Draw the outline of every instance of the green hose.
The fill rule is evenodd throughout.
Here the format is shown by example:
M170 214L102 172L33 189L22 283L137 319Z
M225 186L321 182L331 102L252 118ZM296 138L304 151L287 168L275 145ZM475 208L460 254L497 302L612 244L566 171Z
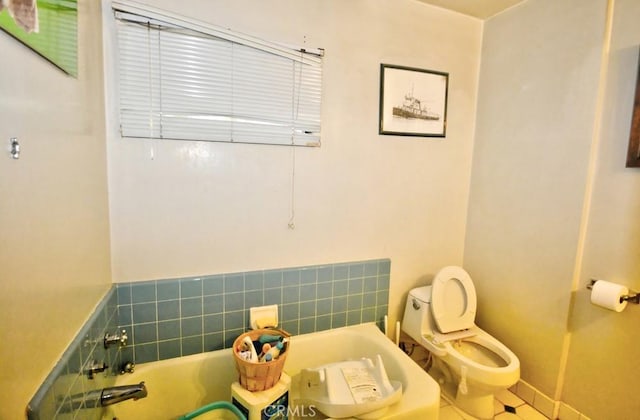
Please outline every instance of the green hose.
M237 416L239 420L247 420L244 414L235 406L229 402L225 401L218 401L206 405L198 409L179 418L179 420L190 420L195 418L207 412L214 410L221 409L225 409L230 411Z

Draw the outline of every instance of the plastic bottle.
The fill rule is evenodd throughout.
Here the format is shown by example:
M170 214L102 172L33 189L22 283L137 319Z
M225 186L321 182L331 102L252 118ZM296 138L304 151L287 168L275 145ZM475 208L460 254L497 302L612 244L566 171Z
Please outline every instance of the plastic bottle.
M283 337L279 335L274 335L264 334L259 337L259 341L261 344L274 342L282 340Z
M255 348L251 339L249 336L245 336L242 341L247 350L250 351L250 357L249 361L254 362L258 362L258 357Z
M278 342L278 343L272 346L264 355L261 361L266 362L268 362L277 359L284 346L282 342Z
M259 359L262 359L265 354L270 350L271 346L269 343L264 343L262 347L262 350L260 354L258 355Z

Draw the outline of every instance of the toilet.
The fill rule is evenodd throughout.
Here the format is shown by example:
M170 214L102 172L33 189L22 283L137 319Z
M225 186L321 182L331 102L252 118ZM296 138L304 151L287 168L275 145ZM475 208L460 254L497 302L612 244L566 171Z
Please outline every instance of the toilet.
M428 373L438 381L444 394L453 400L456 406L471 415L481 419L492 419L494 414L494 394L513 385L520 379L520 362L516 355L503 344L475 324L475 318L477 302L475 288L469 274L461 267L449 266L441 269L436 275L431 285L412 289L409 293L405 309L402 330L420 345L431 353L433 362Z

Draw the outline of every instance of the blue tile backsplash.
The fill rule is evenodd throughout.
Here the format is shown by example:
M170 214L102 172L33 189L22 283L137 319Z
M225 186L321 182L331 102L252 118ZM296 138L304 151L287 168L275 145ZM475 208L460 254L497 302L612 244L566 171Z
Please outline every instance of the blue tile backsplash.
M249 307L277 304L279 312L279 327L295 335L366 322L380 321L387 312L389 285L390 260L384 259L359 262L224 274L218 275L117 284L119 327L130 331L131 345L121 350L123 358L142 363L230 347L237 336L248 328Z
M231 347L234 339L248 328L250 307L277 304L279 314L279 327L294 335L368 322L377 322L380 326L388 310L390 259L378 259L365 261L172 279L115 284L69 347L29 404L29 419L100 418L100 409L85 407L91 404L79 398L91 391L113 384L113 378L122 362L144 363ZM127 331L129 340L126 347L103 349L101 338L107 333L112 334L123 329ZM101 374L91 381L82 372L85 365L93 359L106 362L110 367L107 374Z
M120 355L116 345L105 350L103 343L104 334L113 334L117 332L118 319L117 314L117 296L113 287L104 297L88 320L65 351L62 356L29 403L27 410L27 419L32 420L71 419L99 419L101 415L101 408L90 407L90 402L85 400L85 396L92 391L113 385L120 363ZM94 374L93 379L89 379L86 373L86 369L93 360L106 363L109 368L103 373Z

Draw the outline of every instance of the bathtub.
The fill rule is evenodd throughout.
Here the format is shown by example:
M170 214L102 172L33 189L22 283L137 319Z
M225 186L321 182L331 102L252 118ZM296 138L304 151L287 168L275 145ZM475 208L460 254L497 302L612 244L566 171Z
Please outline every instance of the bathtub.
M293 405L298 394L296 376L302 369L328 363L365 357L373 358L380 353L389 379L402 382L403 395L400 401L390 407L381 419L437 419L439 411L440 389L437 383L378 329L374 323L368 323L291 337L291 345L283 370L292 377L290 397ZM135 401L129 400L104 408L102 419L106 420L173 419L209 403L222 400L231 401L231 384L238 379L230 349L216 351L137 365L134 373L118 376L116 385L132 384L144 381L148 390L148 397ZM319 414L315 418L326 418Z

